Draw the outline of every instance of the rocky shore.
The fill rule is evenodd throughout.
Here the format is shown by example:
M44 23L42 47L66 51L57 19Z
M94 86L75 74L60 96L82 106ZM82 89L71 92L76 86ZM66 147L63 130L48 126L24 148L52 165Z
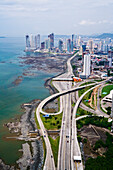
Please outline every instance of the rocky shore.
M29 69L34 70L39 70L44 71L50 73L63 72L65 68L65 64L67 60L70 56L69 54L61 55L45 54L39 53L41 54L37 53L33 54L31 52L31 54L24 57L18 57L23 61L20 61L20 64L27 65L31 66L30 67Z
M19 150L23 152L23 153L22 157L15 163L17 163L16 167L18 167L18 169L24 170L28 168L33 169L39 169L42 167L43 163L43 144L38 131L35 121L35 112L36 108L40 102L40 100L34 100L30 102L22 105L21 107L25 110L23 115L21 116L20 120L15 120L15 122L10 122L6 124L6 123L3 125L7 127L13 136L7 137L9 140L13 138L14 140L14 138L17 140L23 140L22 149ZM5 165L1 159L0 165L1 169L5 170L9 168L11 170L15 168L15 166L11 167L9 165ZM24 142L25 140L26 142L26 143ZM15 137L14 136L15 133Z
M14 170L14 166L12 166L6 165L0 158L0 170Z

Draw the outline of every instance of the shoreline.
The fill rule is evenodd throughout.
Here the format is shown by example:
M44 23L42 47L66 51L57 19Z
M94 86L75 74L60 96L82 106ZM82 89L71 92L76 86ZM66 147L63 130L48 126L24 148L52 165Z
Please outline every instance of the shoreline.
M36 139L32 138L30 138L26 135L30 132L28 131L34 131L37 129L34 116L35 110L40 102L42 101L38 99L35 99L27 103L22 104L20 107L25 110L24 111L24 112L20 117L19 121L14 123L13 121L12 121L3 125L6 127L7 127L11 135L6 137L6 140L21 140L23 141L22 148L19 149L19 152L23 152L22 157L21 157L16 161L16 165L10 166L12 165L6 165L4 161L1 158L0 161L0 166L2 166L4 168L9 168L13 170L15 167L16 166L23 170L25 166L28 167L36 167L37 165L40 167L42 166L43 162L43 142L38 133L38 137ZM51 86L51 81L53 77L56 77L64 73L65 71L61 72L63 73L58 73L57 75L47 79L46 81L45 79L44 87L48 89L50 94L58 93L57 92L55 88ZM41 154L40 158L41 157L40 163L35 159L37 150ZM30 152L32 146L33 153L31 155ZM15 126L17 128L16 132L14 129ZM29 161L25 160L29 157ZM16 126L13 125L17 124L16 125ZM37 146L38 144L39 148ZM30 142L31 144L28 143ZM24 163L27 162L26 164ZM26 151L27 149L27 153ZM16 117L15 118L16 120Z
M43 141L40 139L39 132L37 133L38 137L35 139L29 137L31 136L28 136L29 132L35 132L37 128L35 121L34 115L36 107L37 107L41 100L37 99L36 99L26 103L22 104L20 108L24 109L24 113L20 116L20 119L18 123L17 122L14 124L12 121L8 126L10 127L7 127L8 122L5 126L9 129L10 133L11 131L12 136L7 137L6 140L21 140L23 141L22 148L18 150L23 152L21 159L20 157L16 162L16 165L14 165L14 167L16 166L18 167L23 170L25 166L28 167L33 167L42 166L43 162L43 152L44 154L43 147ZM45 80L44 87L48 89L50 94L53 94L58 92L51 84L51 82L52 78L56 77L66 72L67 67L66 63L64 63L62 68L59 73L59 70L56 70L56 75L49 78ZM40 154L40 163L36 161L39 160L39 157L37 160L34 158L38 156L38 152ZM3 164L4 164L4 168L6 166L4 162L0 159L1 161L0 165ZM23 78L19 76L18 78L17 76L16 82L20 77L21 79ZM29 161L27 161L27 156L29 159ZM11 168L13 166L7 165ZM14 129L15 126L16 128L16 132ZM52 64L51 62L51 66L52 68ZM18 134L17 136L14 134ZM51 105L48 106L51 107ZM25 62L24 64L26 65ZM17 84L18 86L18 81ZM37 145L39 146L38 148ZM57 109L56 107L55 109ZM38 144L36 143L38 142ZM32 149L32 153L31 151ZM37 151L37 155L36 153ZM26 165L25 163L26 161ZM60 63L60 60L59 61ZM16 126L15 125L16 124Z

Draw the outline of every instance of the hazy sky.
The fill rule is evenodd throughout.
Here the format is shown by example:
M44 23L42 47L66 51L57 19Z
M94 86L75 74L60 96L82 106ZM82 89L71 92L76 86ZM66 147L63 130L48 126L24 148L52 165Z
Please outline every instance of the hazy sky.
M0 35L13 36L23 36L26 34L35 34L39 33L44 35L53 32L56 34L90 34L108 32L113 32L113 0L0 0Z

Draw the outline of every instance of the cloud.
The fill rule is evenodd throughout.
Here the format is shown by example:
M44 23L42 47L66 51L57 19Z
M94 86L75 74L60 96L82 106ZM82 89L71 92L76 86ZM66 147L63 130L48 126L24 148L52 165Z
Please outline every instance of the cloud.
M99 25L104 24L113 24L113 22L111 21L106 20L94 21L86 20L82 20L79 24L79 25L84 26L94 25L98 25L101 24Z
M96 23L96 22L88 20L83 20L78 24L81 25L95 25Z
M56 32L64 34L65 31L65 33L78 32L84 33L105 31L108 30L112 30L112 28L111 24L113 24L113 20L112 9L113 0L84 0L86 1L80 0L1 0L0 3L0 16L1 26L0 31L4 32L4 28L6 29L7 33L13 31L6 28L8 28L8 23L12 26L18 25L23 28L24 27L24 30L28 30L29 28L30 32L36 31L35 30L36 26L39 32L49 32L50 30ZM23 32L22 28L21 30L17 29L15 32L19 33L19 30L22 34ZM23 25L24 22L24 26Z

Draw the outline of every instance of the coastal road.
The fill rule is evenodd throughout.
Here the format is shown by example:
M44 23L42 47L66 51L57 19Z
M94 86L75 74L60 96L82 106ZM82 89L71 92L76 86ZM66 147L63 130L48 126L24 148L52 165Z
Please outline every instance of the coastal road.
M41 128L42 135L44 139L46 147L46 157L44 167L43 169L46 170L55 170L55 165L54 161L53 154L51 147L50 140L49 142L48 133L47 135L46 130L41 119L40 115L40 111L41 103L40 103L36 111L37 120L38 120L40 128Z

